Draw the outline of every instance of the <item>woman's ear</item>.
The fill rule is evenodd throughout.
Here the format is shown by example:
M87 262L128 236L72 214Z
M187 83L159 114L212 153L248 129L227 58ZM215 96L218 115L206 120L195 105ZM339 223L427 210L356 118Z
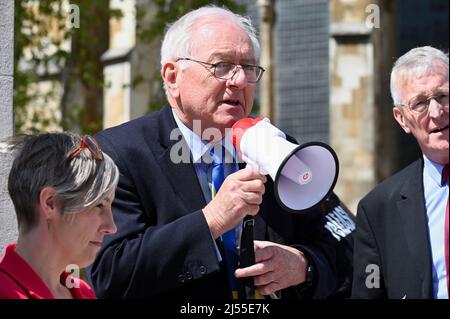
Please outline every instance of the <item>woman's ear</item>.
M60 214L59 207L55 190L51 187L44 187L40 192L39 200L39 204L40 210L43 214L45 219L49 220L53 219Z
M180 71L176 62L172 61L167 61L169 62L164 63L163 68L162 66L161 74L166 86L169 95L175 99L179 98L179 89L177 81L178 72Z
M411 134L411 130L407 122L407 120L404 114L402 113L405 112L398 107L396 106L394 107L393 108L393 115L395 119L407 134Z

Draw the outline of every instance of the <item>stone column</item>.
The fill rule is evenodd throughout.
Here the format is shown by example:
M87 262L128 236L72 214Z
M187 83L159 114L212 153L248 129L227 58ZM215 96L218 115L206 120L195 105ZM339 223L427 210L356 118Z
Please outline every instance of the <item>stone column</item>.
M274 8L274 0L259 0L257 2L260 12L261 55L260 59L260 63L265 70L265 72L261 81L260 100L261 105L260 112L261 116L268 117L272 123L276 124L275 111L275 98L274 77L275 71L274 60L275 62L274 53L273 37L274 15L275 15Z
M14 1L0 1L0 140L13 134L13 103L12 99L13 95L13 47L14 25ZM1 254L6 243L17 240L17 224L13 206L7 192L7 181L11 160L10 154L0 153L0 252Z
M155 107L155 101L160 100L163 94L155 78L160 78L159 52L161 43L160 36L150 41L145 40L139 35L138 28L147 28L157 11L154 4L149 4L149 0L110 0L110 8L120 10L123 15L120 19L110 18L110 42L109 47L102 57L104 68L104 77L107 84L104 90L104 116L103 125L105 129L144 115ZM142 16L137 12L143 12Z
M375 161L375 152L374 71L374 46L372 40L373 28L367 25L367 7L377 1L369 0L331 0L330 5L331 25L330 48L330 85L331 89L330 102L330 143L337 152L340 162L340 175L335 191L343 202L347 204L352 212L356 214L356 208L359 201L366 193L372 189L376 182Z

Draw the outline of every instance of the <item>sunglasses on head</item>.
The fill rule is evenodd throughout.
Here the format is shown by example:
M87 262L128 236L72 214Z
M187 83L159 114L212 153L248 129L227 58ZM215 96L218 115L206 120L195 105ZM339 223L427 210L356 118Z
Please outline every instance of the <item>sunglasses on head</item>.
M81 142L80 146L72 151L68 156L69 160L70 160L76 157L81 153L84 148L87 148L93 156L95 160L103 160L103 154L98 144L93 137L92 137L88 135L84 135Z

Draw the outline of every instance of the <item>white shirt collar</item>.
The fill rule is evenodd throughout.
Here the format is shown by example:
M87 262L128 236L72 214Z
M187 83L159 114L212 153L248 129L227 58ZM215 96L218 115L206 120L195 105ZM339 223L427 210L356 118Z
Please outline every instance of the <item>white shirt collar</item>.
M444 167L444 165L437 163L433 161L428 158L423 153L424 165L424 171L427 175L438 187L442 187L441 183L442 177L442 171Z
M202 157L211 147L211 143L207 141L201 139L201 137L194 132L181 121L175 112L172 107L172 112L177 125L187 143L192 155L193 163L199 163ZM231 154L235 154L235 149L232 142L231 130L227 130L224 138L219 143L223 145L226 150Z

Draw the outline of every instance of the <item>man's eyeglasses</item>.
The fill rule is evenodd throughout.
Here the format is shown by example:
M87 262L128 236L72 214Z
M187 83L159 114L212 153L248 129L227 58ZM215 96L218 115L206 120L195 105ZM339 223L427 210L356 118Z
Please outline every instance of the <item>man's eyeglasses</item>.
M261 67L256 65L242 64L236 64L228 62L209 63L196 60L189 58L178 58L176 61L184 60L191 61L205 65L208 65L212 71L213 75L217 78L227 80L233 77L238 71L238 67L242 68L244 72L248 83L257 83L262 76L265 70Z
M446 91L441 91L435 94L430 96L420 95L413 97L407 105L400 104L399 106L406 106L412 111L417 113L421 113L427 110L430 104L431 100L435 99L434 100L443 107L444 110L448 111L449 107L449 94L448 90Z
M103 160L103 154L98 144L93 137L92 137L88 135L84 135L81 142L80 146L72 151L68 156L69 160L70 160L76 157L81 153L84 148L86 148L90 151L93 156L95 160Z

